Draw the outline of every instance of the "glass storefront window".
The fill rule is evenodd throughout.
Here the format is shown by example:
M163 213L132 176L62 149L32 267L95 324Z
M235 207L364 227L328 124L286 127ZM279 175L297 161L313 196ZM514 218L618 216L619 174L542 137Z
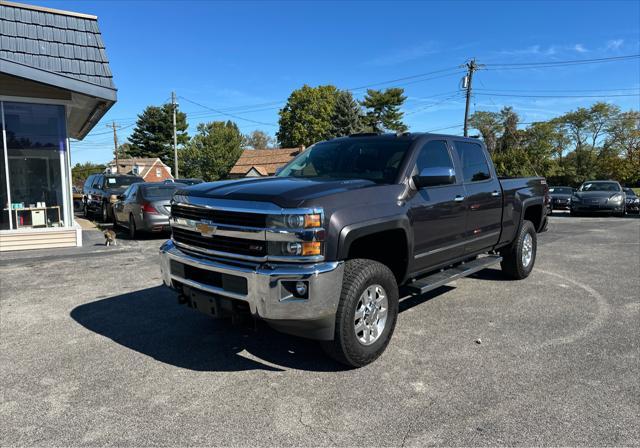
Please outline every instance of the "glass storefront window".
M13 229L28 227L57 227L68 225L65 221L65 206L66 140L65 107L61 105L53 105L12 102L3 102L4 121L8 166L10 203L3 195L3 204L8 204L4 208L11 213ZM8 217L3 215L3 226Z

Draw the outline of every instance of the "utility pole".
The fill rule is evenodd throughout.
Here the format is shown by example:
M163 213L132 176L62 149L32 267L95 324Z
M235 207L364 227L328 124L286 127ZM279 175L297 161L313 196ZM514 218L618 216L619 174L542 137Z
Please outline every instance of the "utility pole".
M113 121L112 124L107 124L106 126L113 129L114 147L114 151L116 167L116 172L118 171L119 167L118 145L117 130L117 129L121 127L122 126L116 125L115 121Z
M175 172L174 178L179 178L178 163L177 140L177 128L176 121L177 108L176 97L175 92L172 92L171 99L172 97L173 121L173 135L174 157L174 174Z
M475 58L470 60L462 67L466 67L468 71L466 78L466 100L464 120L464 136L467 137L468 135L468 120L470 101L472 89L472 81L474 72L482 66L476 64Z

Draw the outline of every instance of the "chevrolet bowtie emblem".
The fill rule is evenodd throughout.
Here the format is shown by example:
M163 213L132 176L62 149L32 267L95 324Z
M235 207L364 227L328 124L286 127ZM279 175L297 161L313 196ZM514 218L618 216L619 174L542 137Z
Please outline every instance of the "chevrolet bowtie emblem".
M215 234L217 227L211 223L207 222L202 222L202 221L198 223L197 222L196 227L197 231L201 233L202 236L209 237L213 236Z

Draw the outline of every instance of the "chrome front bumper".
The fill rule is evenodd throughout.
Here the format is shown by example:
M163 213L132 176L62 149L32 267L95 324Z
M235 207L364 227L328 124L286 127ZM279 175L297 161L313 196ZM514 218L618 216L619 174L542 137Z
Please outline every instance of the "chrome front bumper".
M326 262L294 265L282 263L278 264L268 263L256 264L228 262L191 255L179 250L170 239L160 249L162 279L166 286L173 287L178 283L211 295L246 302L252 314L265 320L278 329L293 334L321 339L331 339L333 335L333 327L341 289L344 266L344 262ZM245 278L247 283L246 295L179 276L177 272L172 272L171 261L191 266L207 271ZM308 281L308 299L300 299L288 296L284 290L282 281ZM310 331L304 330L307 325Z

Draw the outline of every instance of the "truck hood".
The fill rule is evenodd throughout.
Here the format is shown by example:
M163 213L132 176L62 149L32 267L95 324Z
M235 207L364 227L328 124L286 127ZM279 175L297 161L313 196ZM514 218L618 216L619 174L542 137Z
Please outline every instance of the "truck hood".
M177 190L176 195L192 196L219 199L241 200L263 202L271 202L284 208L300 207L304 201L338 193L376 186L377 184L371 181L354 179L314 179L269 177L267 178L247 178L230 181L223 181L204 183Z

